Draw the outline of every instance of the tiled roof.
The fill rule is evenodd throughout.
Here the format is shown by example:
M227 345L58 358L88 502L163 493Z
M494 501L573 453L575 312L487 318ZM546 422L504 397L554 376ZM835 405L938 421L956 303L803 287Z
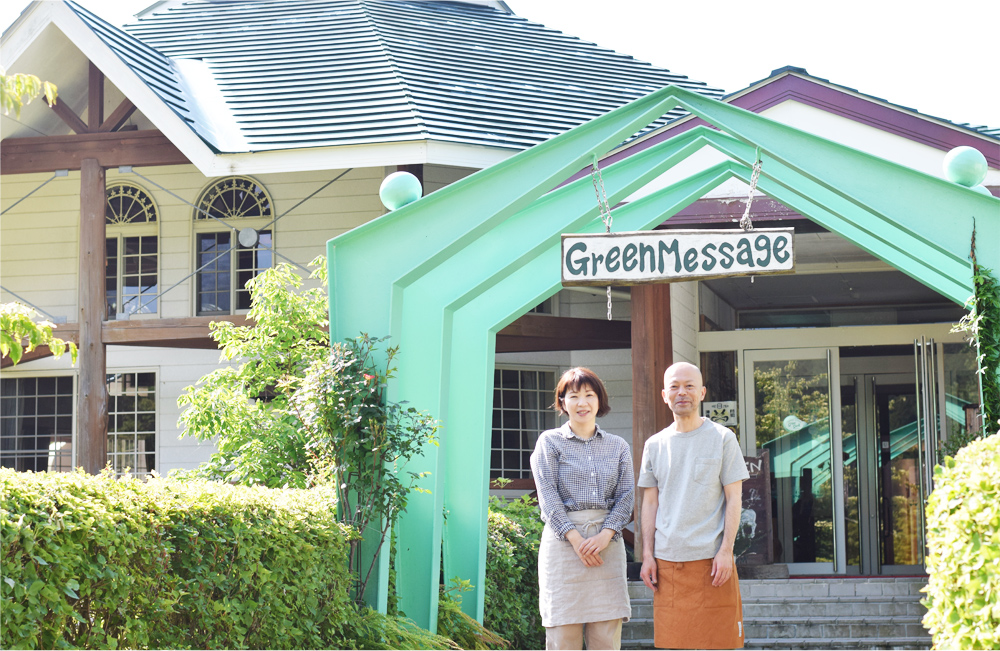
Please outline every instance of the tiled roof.
M217 151L232 152L427 140L524 149L670 83L719 98L723 91L487 6L458 2L383 0L198 0L164 8L125 27L127 35L70 3L106 43ZM683 113L680 109L652 124L652 129Z
M160 52L121 30L112 26L74 2L66 2L109 48L127 65L176 113L189 124L193 124L190 108L179 78L169 59Z

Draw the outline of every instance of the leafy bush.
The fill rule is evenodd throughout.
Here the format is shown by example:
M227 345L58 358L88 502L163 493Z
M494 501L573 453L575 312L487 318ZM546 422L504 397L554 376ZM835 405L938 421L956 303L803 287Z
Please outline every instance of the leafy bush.
M933 634L935 649L1000 649L1000 433L969 444L954 457L946 457L944 465L935 468L935 488L929 497L927 506L928 582L924 604L929 609L922 622Z
M38 320L40 316L34 309L18 302L0 304L0 356L10 358L13 365L18 363L25 352L31 352L39 346L47 346L54 357L59 358L66 351L70 352L72 363L76 362L78 352L76 344L64 341L54 336L53 331L55 324L46 320Z
M267 270L247 283L252 301L249 317L255 326L236 326L228 322L211 323L213 338L218 342L225 360L243 360L237 367L222 367L205 376L179 398L186 435L214 441L219 452L190 475L248 485L301 488L330 484L337 493L339 522L352 526L380 549L392 524L406 507L410 490L425 491L415 483L426 474L405 471L406 461L428 444L436 445L437 424L428 414L385 400L386 383L394 374L392 363L399 348L387 347L383 361L378 346L383 340L365 335L333 345L329 340L325 264L322 256L311 263L320 287L302 290L303 279L286 263ZM375 555L361 558L360 545L352 544L348 563L354 571L353 595L360 605L374 569Z
M515 649L545 649L545 633L540 620L537 561L543 526L537 502L525 496L519 499L507 501L494 497L490 498L488 529L484 626L503 635Z
M18 473L3 468L0 472L0 531L3 581L0 586L3 625L0 640L2 648L340 648L354 646L357 612L348 593L351 581L346 562L351 530L335 521L333 490L274 490L201 482L116 480L107 474L95 477L81 473Z
M461 610L462 593L473 589L472 582L455 577L452 581L452 587L446 589L442 584L439 596L438 619L438 634L448 637L463 649L508 649L511 645L503 638L486 628L476 620Z

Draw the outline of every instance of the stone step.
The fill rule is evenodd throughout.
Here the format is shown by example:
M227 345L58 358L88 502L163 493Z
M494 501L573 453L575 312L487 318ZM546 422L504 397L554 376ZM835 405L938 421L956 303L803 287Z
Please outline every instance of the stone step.
M859 601L825 600L821 601L811 600L799 601L772 601L768 602L752 601L744 601L744 614L745 618L772 617L798 617L821 616L866 618L876 616L899 616L922 617L927 609L917 600L899 601Z
M870 637L862 639L827 638L794 638L772 639L747 639L744 648L749 649L897 649L931 649L931 642L929 637ZM651 648L648 646L637 646L629 648Z
M747 638L744 648L749 649L915 649L925 650L931 649L931 641L929 637L916 637L894 636L892 637L870 637L863 639L825 638L791 638L773 639ZM622 640L622 649L651 649L656 648L652 637L643 639Z
M862 619L848 618L795 617L774 620L754 620L744 619L747 639L817 638L836 639L854 639L861 640L878 637L884 638L897 637L923 637L929 641L930 637L921 624L918 618L875 617Z
M926 650L931 648L930 638L924 637L872 637L864 639L816 638L746 639L745 649L849 649L853 650L874 649L909 649ZM656 648L652 637L643 639L622 640L622 650L652 649Z
M930 649L931 639L921 623L925 610L920 602L924 595L921 591L928 581L923 577L852 577L741 580L740 585L743 598L747 648L868 649ZM629 584L633 617L623 629L623 648L653 648L653 593L640 582Z
M913 616L922 617L927 610L917 598L895 598L889 601L883 599L809 598L801 598L787 599L774 598L766 600L743 600L744 617L806 617L810 616L855 617L884 616ZM652 617L653 599L631 599L633 618Z
M809 578L741 580L740 585L744 600L751 598L784 597L903 597L908 596L921 598L923 594L922 590L927 584L926 578L918 577L900 577L846 578L819 579ZM632 598L652 598L652 591L641 582L629 582L629 593Z

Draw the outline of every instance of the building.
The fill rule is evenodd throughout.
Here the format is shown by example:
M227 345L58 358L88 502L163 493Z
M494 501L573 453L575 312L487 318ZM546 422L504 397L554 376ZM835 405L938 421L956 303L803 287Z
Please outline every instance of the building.
M116 29L72 2L34 2L3 35L3 58L10 71L28 71L59 85L59 102L51 109L39 101L2 120L3 226L2 261L3 301L22 300L61 325L62 336L80 339L84 353L76 369L61 361L27 359L4 378L4 395L45 405L28 417L27 407L5 407L3 463L28 471L82 464L92 470L104 466L104 412L110 414L107 453L116 468L141 473L193 467L211 455L212 447L179 437L177 396L220 362L206 329L211 319L243 322L249 298L242 285L252 274L281 260L302 266L323 252L322 242L386 212L378 198L379 183L390 172L405 168L419 176L426 194L666 84L678 84L717 97L721 91L519 18L499 2L415 2L334 0L299 4L291 17L284 2L155 4L126 30ZM75 400L82 392L99 396L107 373L108 403ZM237 245L237 235L249 227L257 234L250 246Z
M566 87L567 65L539 69L537 84L512 80L489 96L483 88L530 64L500 57L480 58L481 39L455 39L453 33L477 33L486 23L576 51L599 52L503 13L503 6L321 2L308 55L288 47L288 35L269 22L270 3L255 3L239 16L257 27L232 27L267 56L241 54L236 34L222 40L216 32L233 16L215 5L162 6L124 35L71 4L33 7L4 38L4 56L78 79L77 85L56 80L73 113L31 105L21 121L47 136L26 142L26 130L3 133L4 202L25 196L71 160L82 170L54 180L3 217L3 288L72 323L108 348L108 450L119 467L166 469L196 465L212 448L176 438L176 395L217 363L217 353L204 349L207 320L238 317L246 298L237 281L283 257L302 264L322 251L319 242L342 233L369 233L381 212L376 189L385 173L406 166L422 176L426 192L434 191L637 97L669 83L721 94L608 52L609 62L635 72L634 92L617 91L589 112L571 103L577 91ZM666 409L657 405L658 375L669 361L701 362L716 410L733 416L747 457L767 449L772 471L770 559L797 575L921 573L919 503L927 468L925 441L940 441L964 422L974 395L968 349L949 328L962 314L955 282L916 271L902 251L892 265L864 231L846 239L802 196L765 182L751 212L756 226L794 226L797 267L794 275L719 279L616 289L609 324L605 290L541 291L499 328L490 354L496 370L477 417L491 433L489 472L523 482L533 436L551 420L546 391L564 367L587 364L607 380L615 411L604 424L634 444L666 424ZM959 144L979 148L990 162L986 186L1000 187L998 132L925 116L790 68L724 98L726 103L938 178L944 153ZM65 466L74 444L103 465L103 452L84 432L100 432L101 412L86 411L79 386L107 374L92 358L69 372L64 364L38 359L5 374L6 387L15 387L15 442L32 442L4 454L29 468ZM601 160L612 201L639 207L659 190L728 164L721 153L688 154L626 194L611 184L614 163L632 163L675 136L696 131L696 119L673 110ZM717 228L738 222L747 198L746 179L723 182L656 216L651 226ZM202 213L233 213L258 236L242 251L231 244L242 228L218 225ZM455 59L415 56L417 39L438 39L419 53L460 46L467 69L444 65ZM429 533L427 566L413 572L436 580L441 528ZM942 414L940 430L918 432L917 408ZM86 292L99 297L101 323L87 325ZM345 93L330 101L322 73L347 82ZM99 271L73 272L87 252L99 251ZM343 19L344 40L331 39L323 19ZM287 65L275 86L259 87L277 61ZM433 481L464 477L444 459ZM401 397L429 395L411 382L395 387ZM351 60L343 71L313 59L325 56ZM27 414L27 404L54 406L52 414ZM111 194L93 191L104 167ZM395 229L413 228L402 213L388 223ZM485 499L486 483L477 490L462 490L472 501ZM502 101L515 120L486 111ZM40 223L54 236L43 245L36 237ZM537 117L542 98L559 109ZM442 396L431 393L426 406L436 413ZM986 204L984 220L997 218L996 202ZM438 29L407 30L416 18ZM441 351L430 346L419 354L441 361ZM81 209L83 237L75 237L76 211ZM595 76L588 64L574 87ZM385 67L381 47L399 55ZM50 63L59 52L75 65ZM21 209L33 219L9 221ZM419 621L434 615L405 609ZM49 421L70 431L48 432ZM136 133L120 130L131 119Z

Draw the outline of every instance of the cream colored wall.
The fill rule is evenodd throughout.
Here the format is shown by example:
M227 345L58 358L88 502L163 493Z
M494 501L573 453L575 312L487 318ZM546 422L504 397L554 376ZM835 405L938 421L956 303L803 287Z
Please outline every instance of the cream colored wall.
M77 322L79 215L79 172L71 172L68 178L57 178L3 216L0 234L0 276L4 287L53 315ZM194 270L193 208L172 193L194 204L203 190L218 179L207 179L191 165L145 168L137 170L171 192L167 192L132 174L120 174L116 169L107 171L107 184L126 179L145 188L152 195L159 212L159 278L161 291L169 289L160 299L159 316L163 318L193 317L194 278L187 278ZM277 252L303 265L325 252L326 241L382 214L383 209L376 193L382 178L382 168L354 169L271 225ZM275 216L283 214L344 170L255 176L271 195ZM8 207L52 175L4 176L2 182L2 206ZM15 300L6 291L1 300Z
M76 321L79 225L80 172L71 172L68 177L55 178L42 189L15 206L16 202L50 178L53 174L5 175L0 182L0 205L4 211L13 206L0 220L0 283L7 291L0 292L0 301L7 302L15 300L9 292L14 292L52 315L72 322Z
M672 341L673 345L673 359L674 363L683 361L699 365L699 357L697 348L698 314L696 297L697 289L697 281L679 283L672 283L670 288Z
M425 195L440 189L477 171L473 169L459 167L438 165L425 165L423 170L424 190Z
M0 284L47 311L70 322L76 322L80 173L72 171L68 177L55 179L4 216L0 233ZM161 189L132 174L120 174L116 169L107 171L107 184L124 179L140 185L152 194L159 213L159 275L161 291L179 283L160 298L159 316L165 318L193 316L194 278L185 279L194 269L192 207L169 192L193 203L207 186L219 179L207 179L194 166L169 166L136 170L171 192ZM178 397L191 385L221 365L218 351L168 348L108 346L108 372L137 370L157 372L158 468L162 474L177 468L194 468L216 451L213 443L180 437ZM277 252L303 265L325 252L327 240L385 213L377 192L386 171L382 167L354 169L280 219L272 227ZM344 170L254 176L271 194L275 216L282 215ZM0 204L6 208L48 179L51 174L2 176ZM4 378L50 372L78 374L65 356L58 361L51 358L21 364L3 372ZM474 172L463 168L427 165L424 170L427 193ZM2 301L15 300L5 291Z

